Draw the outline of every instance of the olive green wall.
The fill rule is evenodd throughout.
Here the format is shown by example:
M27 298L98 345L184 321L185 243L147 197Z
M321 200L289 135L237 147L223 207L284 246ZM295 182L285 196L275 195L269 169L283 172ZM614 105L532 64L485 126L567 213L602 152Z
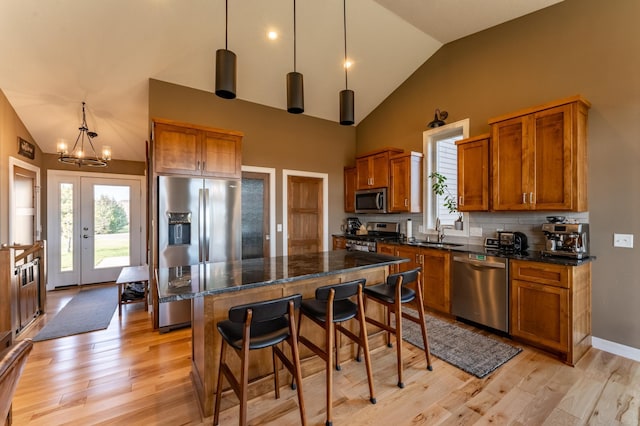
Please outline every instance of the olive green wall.
M242 165L276 168L276 223L282 223L282 170L287 169L328 174L329 198L329 233L339 232L345 214L343 210L343 166L354 162L356 128L341 126L337 123L304 115L294 115L282 110L237 99L233 100L222 99L211 93L151 79L149 83L149 118L163 118L201 125L243 132ZM276 233L278 255L282 254L282 233Z
M357 127L357 152L362 153L379 147L391 145L416 150L422 148L422 133L438 107L449 112L448 123L470 117L471 135L489 132L487 120L495 116L580 93L592 103L589 118L589 211L591 230L591 252L598 257L593 264L593 333L595 337L640 349L640 324L637 313L640 302L640 222L640 89L640 2L636 0L566 0L561 3L535 13L445 45ZM613 232L636 234L635 249L613 248Z

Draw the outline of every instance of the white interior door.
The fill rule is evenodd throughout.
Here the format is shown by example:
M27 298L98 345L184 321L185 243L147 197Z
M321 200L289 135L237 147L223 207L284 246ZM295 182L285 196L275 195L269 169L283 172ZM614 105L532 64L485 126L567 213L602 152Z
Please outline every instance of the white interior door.
M48 192L49 196L49 254L49 272L48 289L62 286L112 281L116 279L122 267L141 264L142 254L145 247L141 210L142 203L141 178L110 177L89 175L57 174L50 172Z

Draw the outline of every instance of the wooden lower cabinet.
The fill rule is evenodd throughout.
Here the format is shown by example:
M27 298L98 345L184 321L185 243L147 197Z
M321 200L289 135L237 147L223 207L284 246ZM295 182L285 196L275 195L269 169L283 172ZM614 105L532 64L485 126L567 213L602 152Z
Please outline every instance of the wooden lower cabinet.
M513 337L555 353L567 364L574 365L591 346L591 262L578 266L568 266L528 261L510 260L511 318L510 333Z
M394 272L401 272L413 269L418 267L422 267L422 276L424 304L425 307L442 313L451 314L450 281L450 266L451 254L449 250L430 249L406 245L382 244L378 243L376 252L410 259L410 261L396 265Z
M346 237L338 236L333 236L332 238L333 246L333 250L337 250L346 249Z

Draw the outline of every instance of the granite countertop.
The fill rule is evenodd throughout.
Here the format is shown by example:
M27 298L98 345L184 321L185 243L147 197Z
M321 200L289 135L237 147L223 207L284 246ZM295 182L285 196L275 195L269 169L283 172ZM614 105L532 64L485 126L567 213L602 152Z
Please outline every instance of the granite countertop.
M157 269L158 300L162 303L230 292L305 279L320 277L350 271L377 267L407 262L409 259L381 254L341 250L308 254L251 259L227 262L207 263L192 265Z
M522 253L502 252L495 249L487 248L481 245L477 245L453 243L443 243L441 246L436 243L406 242L391 242L385 241L384 244L405 245L414 246L442 250L449 250L453 252L460 252L486 255L504 258L539 262L569 266L577 266L596 260L595 256L590 256L583 259L577 259L569 257L555 256L548 256L544 255L538 250L531 250Z

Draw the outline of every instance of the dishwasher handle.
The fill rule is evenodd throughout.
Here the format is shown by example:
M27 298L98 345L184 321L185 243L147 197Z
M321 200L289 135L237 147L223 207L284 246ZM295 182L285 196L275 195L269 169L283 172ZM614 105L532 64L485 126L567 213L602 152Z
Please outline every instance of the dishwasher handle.
M452 261L456 262L465 263L473 265L478 266L489 268L502 269L506 269L506 263L502 262L488 261L483 261L472 259L466 257L460 256L454 256Z

